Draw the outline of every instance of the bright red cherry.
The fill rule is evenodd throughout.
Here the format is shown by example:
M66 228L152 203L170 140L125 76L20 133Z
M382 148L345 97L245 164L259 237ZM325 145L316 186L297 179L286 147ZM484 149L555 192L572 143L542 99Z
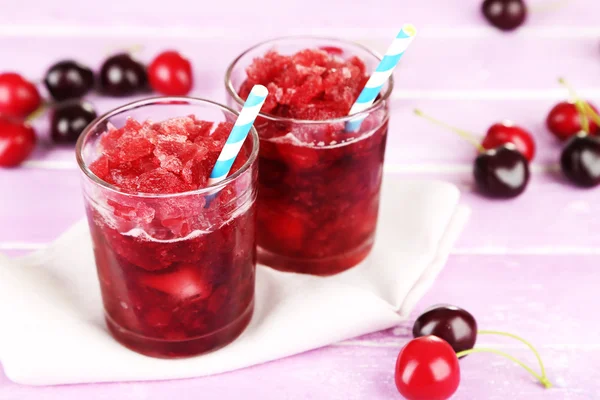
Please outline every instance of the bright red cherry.
M395 371L395 380L397 388L401 395L408 400L445 400L454 394L458 387L460 380L460 368L458 359L452 347L445 341L435 336L424 336L409 341L401 350L397 359Z
M529 132L522 128L511 123L511 122L506 121L501 123L497 123L491 126L481 144L487 150L494 149L508 143L514 144L517 150L523 154L527 160L531 162L535 154L535 143L533 138Z
M156 91L165 95L177 96L178 95L187 95L193 87L193 77L191 63L178 52L174 51L166 51L159 54L148 67L148 77L151 87Z
M0 167L11 167L19 165L22 162L30 155L35 146L36 140L35 130L25 123L13 121L5 118L0 118Z
M41 105L41 98L35 85L25 79L20 74L8 72L0 74L0 114L9 117L17 119L24 119Z
M561 102L554 106L547 116L546 124L551 133L552 133L559 139L563 141L579 133L582 129L582 124L581 117L574 102ZM598 127L594 121L590 118L588 118L589 122L590 133L594 134L598 133ZM598 112L597 108L589 102L588 103L594 111Z

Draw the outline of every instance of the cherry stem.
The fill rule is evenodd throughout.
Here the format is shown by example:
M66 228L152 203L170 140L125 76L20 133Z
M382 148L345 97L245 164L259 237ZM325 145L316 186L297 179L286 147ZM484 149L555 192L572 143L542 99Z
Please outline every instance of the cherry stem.
M557 10L564 7L569 0L559 0L550 3L541 5L537 4L529 7L532 13L533 12L548 12L552 11Z
M559 78L559 83L565 87L569 92L571 96L575 101L578 111L582 120L582 128L586 126L584 123L589 116L599 127L600 125L600 115L592 108L588 102L580 99L573 87L568 84L564 78ZM584 130L589 134L589 128Z
M551 382L544 376L539 375L529 367L519 360L512 356L504 352L495 349L489 348L473 348L473 349L462 351L456 354L459 358L469 354L476 353L493 353L504 357L512 361L523 368L527 371L533 376L546 388L551 388L552 386Z
M541 357L538 352L532 344L526 340L516 335L509 333L500 331L484 330L479 330L478 333L479 335L484 334L493 335L497 335L509 337L519 341L526 345L534 354L538 361L541 370L541 374L544 378L546 375L545 368L542 361Z
M414 112L416 115L421 117L439 126L443 127L456 133L461 136L461 137L475 146L479 152L485 152L485 150L477 138L475 134L472 133L453 126L436 119L424 113L419 109L415 109Z
M524 344L533 351L538 361L541 371L541 375L539 375L524 363L512 356L499 350L488 348L475 348L457 353L457 357L461 357L468 354L475 353L482 353L484 352L497 354L507 358L522 367L543 384L544 388L551 388L552 386L551 382L547 378L545 369L541 357L538 352L530 342L516 335L507 332L487 330L478 330L478 335L484 334L506 336L517 340Z
M42 104L35 110L25 119L25 123L30 123L34 120L41 116L46 110L47 106L46 104Z
M124 48L120 48L113 46L107 46L106 49L106 53L119 53L117 52L125 53L131 55L139 54L140 52L144 50L144 46L140 44L136 44L129 47Z
M589 119L587 115L585 107L582 103L584 103L580 100L576 100L575 105L576 107L581 120L582 129L588 134L590 133L590 128Z

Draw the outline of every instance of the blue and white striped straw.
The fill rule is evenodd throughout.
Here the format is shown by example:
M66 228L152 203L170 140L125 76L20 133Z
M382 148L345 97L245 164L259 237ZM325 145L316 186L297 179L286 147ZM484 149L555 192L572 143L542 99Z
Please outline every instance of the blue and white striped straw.
M249 95L219 156L209 178L208 185L212 185L221 181L226 178L251 128L265 101L268 94L267 88L262 85L254 85Z
M416 28L411 24L405 24L392 43L386 52L383 58L367 82L364 88L350 110L349 115L359 113L367 109L372 105L385 83L391 75L404 53L411 43L416 35ZM345 129L348 132L354 132L358 131L365 117L360 117L347 122Z

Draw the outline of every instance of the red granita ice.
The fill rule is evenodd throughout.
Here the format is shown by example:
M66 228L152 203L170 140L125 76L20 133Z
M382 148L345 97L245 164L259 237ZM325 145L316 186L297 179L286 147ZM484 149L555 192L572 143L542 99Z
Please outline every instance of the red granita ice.
M245 100L253 85L259 83L268 87L269 95L261 112L269 117L259 117L255 125L260 136L257 238L259 262L280 270L321 275L331 275L353 267L368 255L373 245L378 213L379 197L388 124L387 102L366 114L358 132L346 133L344 120L330 121L346 117L368 79L366 64L358 57L348 53L348 45L343 48L325 45L315 49L305 49L287 56L270 50L262 57L256 58L246 70L246 80L241 82L238 93ZM288 48L286 42L280 48Z
M121 129L111 129L104 134L100 141L102 156L90 165L90 170L100 178L127 193L177 193L195 190L206 186L207 180L200 177L208 177L234 124L227 122L220 123L215 127L212 122L198 120L193 116L170 119L159 123L140 123L129 118ZM247 161L248 151L241 151L230 173L235 172Z
M235 339L249 323L253 307L255 256L255 218L254 197L246 192L254 192L255 166L244 173L241 178L227 185L207 204L207 195L195 192L206 187L210 173L233 125L229 122L214 123L187 116L156 123L127 120L122 128L109 128L99 139L100 155L88 167L98 178L113 186L111 190L101 187L86 191L86 206L108 327L115 338L130 349L152 356L172 358L189 356L217 349ZM243 146L232 167L231 175L247 164L253 143L250 139Z
M347 115L353 103L368 80L364 63L356 57L344 59L336 52L319 49L307 49L290 56L282 55L273 51L269 52L262 58L255 59L253 64L247 68L248 77L239 90L239 96L245 100L254 84L264 84L269 90L269 95L261 112L288 118L318 120L337 118Z

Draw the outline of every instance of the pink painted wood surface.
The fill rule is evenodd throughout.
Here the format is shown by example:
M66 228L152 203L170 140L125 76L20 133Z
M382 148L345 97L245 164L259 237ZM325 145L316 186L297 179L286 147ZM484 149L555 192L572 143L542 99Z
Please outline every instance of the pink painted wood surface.
M175 31L179 27L192 27L199 30L220 28L222 31L249 34L262 31L279 34L289 31L338 28L349 29L363 29L396 26L400 23L397 19L409 19L423 28L449 27L454 28L478 28L484 23L479 11L481 0L444 1L434 0L381 0L374 6L362 3L353 3L351 7L346 0L290 2L282 2L278 0L262 0L254 2L246 2L233 0L226 3L195 3L188 0L172 0L167 3L156 3L137 0L91 4L75 0L61 0L57 2L41 2L34 0L22 0L0 14L0 22L4 24L30 26L34 25L59 26L130 26L148 28L165 27ZM574 27L595 27L597 23L590 0L570 0L568 7L557 8L552 0L529 0L531 6L550 9L544 12L538 12L530 16L530 26L537 27L569 26ZM249 24L251 17L253 24Z
M594 298L598 279L597 260L581 256L550 257L546 256L465 256L452 256L433 288L424 298L414 314L431 304L446 302L459 304L473 312L482 328L499 329L520 333L534 342L546 362L549 376L558 386L548 391L538 386L520 368L494 355L473 355L461 361L462 383L455 399L517 399L588 400L600 398L600 388L597 384L600 374L595 361L600 355L597 331L593 329L595 310ZM393 367L398 350L409 339L410 321L400 327L301 355L231 373L205 378L167 382L82 385L42 388L20 386L0 377L0 398L4 400L37 399L43 394L50 399L78 399L97 400L111 398L142 400L166 399L176 393L178 398L195 399L201 394L205 398L238 399L242 398L271 400L294 399L397 399L393 381ZM535 366L533 355L518 343L508 340L481 336L480 343L499 348Z
M223 73L229 61L250 44L271 36L304 33L349 37L383 50L403 18L419 25L420 35L396 74L386 169L410 178L441 179L456 183L463 190L463 201L474 209L471 221L456 246L446 268L414 314L434 303L457 303L474 312L482 328L501 329L521 334L538 344L550 374L559 387L548 392L535 385L521 369L492 355L475 355L463 360L463 381L455 399L600 399L598 364L600 354L599 323L596 314L600 228L600 191L572 189L554 170L561 146L546 132L543 122L549 107L566 96L555 80L564 75L588 98L600 104L600 55L597 16L600 6L591 0L572 0L559 9L533 13L525 28L514 34L503 35L488 27L479 15L480 0L389 0L351 5L343 0L306 0L301 3L264 0L260 4L233 0L222 5L173 0L168 5L138 0L93 3L70 0L45 1L23 0L3 7L0 17L0 71L17 70L37 81L52 61L68 56L97 67L108 53L140 44L144 46L138 57L147 61L160 49L175 47L191 57L197 79L194 95L224 101ZM0 372L0 399L162 399L176 395L181 398L266 399L398 399L393 384L393 363L410 325L400 327L272 363L214 377L179 381L33 388L12 384ZM16 257L48 243L83 215L78 176L71 147L53 148L44 139L29 163L21 169L0 171L0 252ZM458 138L411 115L416 106L440 118L482 134L492 122L509 118L533 131L538 147L532 182L524 196L508 202L488 201L473 192L471 176L472 149ZM531 355L513 343L482 338L482 343L490 344L533 362ZM101 112L124 102L89 96ZM46 134L45 120L35 122L42 137ZM534 0L529 4L543 6L554 0Z
M501 254L508 253L543 254L600 252L596 246L600 241L600 220L593 217L600 214L600 191L572 189L557 172L542 172L534 174L526 192L517 199L506 201L493 201L482 197L474 191L469 165L465 164L465 172L437 173L402 173L406 178L441 179L455 183L462 189L463 201L473 208L471 221L457 243L454 251L458 253L488 253ZM0 185L11 188L12 194L0 197L0 219L12 228L0 230L0 243L32 243L41 245L50 241L83 216L83 207L79 189L79 171L74 169L68 170L47 170L30 168L0 173ZM44 207L40 206L39 193L44 193Z

